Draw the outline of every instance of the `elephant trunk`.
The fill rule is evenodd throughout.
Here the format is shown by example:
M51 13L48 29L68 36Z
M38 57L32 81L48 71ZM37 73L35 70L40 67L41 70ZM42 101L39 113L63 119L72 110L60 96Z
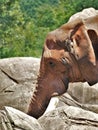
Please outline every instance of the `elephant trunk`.
M40 85L39 87L39 84L36 88L36 90L33 95L30 102L27 114L31 116L32 116L37 119L41 116L42 116L46 109L50 101L51 97L46 96L48 95L46 91L45 92L45 88L42 88L44 87Z

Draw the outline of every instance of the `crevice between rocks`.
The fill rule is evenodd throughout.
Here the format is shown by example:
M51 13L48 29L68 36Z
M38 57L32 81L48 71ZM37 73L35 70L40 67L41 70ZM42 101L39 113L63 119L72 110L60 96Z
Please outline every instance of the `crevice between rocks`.
M98 127L98 121L94 120L92 120L84 118L72 117L68 116L66 112L64 111L63 111L67 118L67 121L65 120L66 123L70 122L70 124L74 124L87 125L91 126Z
M1 72L2 72L10 79L17 84L19 84L19 82L17 80L10 76L10 75L0 68Z

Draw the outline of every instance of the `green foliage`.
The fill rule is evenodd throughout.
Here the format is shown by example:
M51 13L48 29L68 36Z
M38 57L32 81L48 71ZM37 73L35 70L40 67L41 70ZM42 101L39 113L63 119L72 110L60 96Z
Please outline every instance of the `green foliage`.
M40 57L41 55L42 49L44 42L46 36L48 32L54 29L55 29L68 21L69 17L73 14L85 8L89 7L93 7L96 9L98 9L98 7L97 0L90 0L88 1L82 0L37 0L0 0L0 58L10 57L23 56L31 56Z
M85 8L94 7L92 8L98 9L98 0L88 0L90 1L83 0L79 1L81 0L77 1L76 8L76 10L77 12L83 10Z

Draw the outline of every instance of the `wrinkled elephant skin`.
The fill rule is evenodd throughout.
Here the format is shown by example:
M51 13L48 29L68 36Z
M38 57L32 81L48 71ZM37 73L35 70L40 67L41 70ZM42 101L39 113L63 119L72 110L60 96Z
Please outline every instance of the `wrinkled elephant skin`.
M39 73L37 85L36 90L31 100L31 102L28 109L28 114L36 118L39 118L45 111L47 107L52 96L55 96L60 95L66 92L68 87L69 82L87 82L91 85L92 85L98 82L98 16L93 16L95 17L90 17L86 19L79 19L72 21L74 22L69 22L63 25L59 28L49 33L46 38L43 50L40 67L40 73Z

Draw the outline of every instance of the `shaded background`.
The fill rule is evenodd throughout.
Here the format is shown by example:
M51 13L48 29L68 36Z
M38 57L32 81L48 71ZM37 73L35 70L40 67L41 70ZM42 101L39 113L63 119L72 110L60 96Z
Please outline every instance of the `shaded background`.
M48 32L53 30L65 23L66 23L71 15L84 9L84 8L93 7L96 9L98 9L98 1L96 0L90 0L88 1L82 0L36 0L0 0L0 58L14 57L21 56L25 57L26 56L40 57L41 55L42 49L44 42L46 36Z

